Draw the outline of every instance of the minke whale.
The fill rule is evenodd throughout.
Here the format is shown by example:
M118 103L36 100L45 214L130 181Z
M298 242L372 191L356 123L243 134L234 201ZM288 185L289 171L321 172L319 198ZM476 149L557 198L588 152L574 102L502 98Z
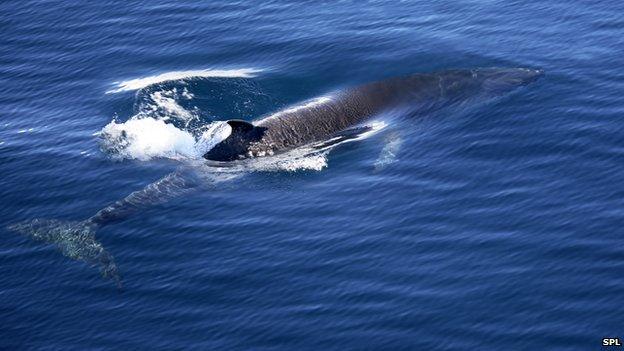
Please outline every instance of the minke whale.
M320 147L352 138L369 129L366 123L385 111L408 108L412 115L424 115L440 108L499 96L539 79L544 73L540 69L518 68L480 68L465 70L451 70L434 73L409 75L365 84L331 94L295 108L289 108L251 122L240 120L229 120L230 133L202 156L210 162L228 163L243 159L268 156L305 145L316 145ZM162 203L185 194L198 186L198 182L176 171L153 183L104 208L88 219L81 221L69 221L36 219L11 225L9 229L19 232L36 240L55 245L63 255L99 267L102 275L115 281L121 288L121 280L118 269L112 257L95 237L96 230L106 225L117 222L149 206ZM394 153L394 148L390 144L387 152ZM393 144L401 144L395 140Z
M356 126L387 109L394 109L408 104L426 113L436 108L466 101L485 95L496 96L536 80L543 74L542 70L523 68L483 68L468 70L452 70L429 74L417 74L365 84L315 101L300 108L281 111L256 121L233 120L227 121L232 130L230 136L216 145L204 155L205 159L216 161L231 161L251 157L265 156L303 145L324 140Z

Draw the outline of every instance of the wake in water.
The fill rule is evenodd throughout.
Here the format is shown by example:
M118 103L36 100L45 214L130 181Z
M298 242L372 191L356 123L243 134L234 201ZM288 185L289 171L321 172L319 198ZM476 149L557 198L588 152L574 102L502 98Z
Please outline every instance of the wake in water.
M244 68L240 69L233 69L229 70L215 69L193 70L187 71L175 71L147 77L139 78L114 83L117 87L106 92L108 93L116 93L126 91L138 90L149 86L168 81L178 81L187 79L191 79L199 77L210 78L251 78L263 70L251 68Z
M98 133L102 150L116 160L133 159L144 161L156 158L174 159L190 166L194 173L178 171L170 174L141 190L133 192L125 198L106 207L84 221L35 220L14 224L8 228L39 241L55 245L64 256L99 267L102 276L113 280L121 288L121 277L113 258L96 238L95 232L103 226L120 221L150 206L166 202L176 197L182 196L199 187L215 187L220 183L241 177L252 172L264 172L310 170L319 171L327 166L327 154L336 146L342 143L365 138L385 127L385 123L375 123L363 129L355 129L342 136L311 145L304 146L271 156L241 160L225 164L206 161L202 156L215 145L230 135L232 127L223 121L216 121L202 124L196 110L184 108L179 102L195 97L185 88L166 88L158 85L165 80L179 79L186 80L192 79L188 74L195 74L200 77L249 77L255 70L223 71L205 71L175 72L119 83L119 90L142 89L137 113L124 122L113 120ZM314 100L292 108L302 109L315 102ZM158 84L156 89L152 89L152 84Z

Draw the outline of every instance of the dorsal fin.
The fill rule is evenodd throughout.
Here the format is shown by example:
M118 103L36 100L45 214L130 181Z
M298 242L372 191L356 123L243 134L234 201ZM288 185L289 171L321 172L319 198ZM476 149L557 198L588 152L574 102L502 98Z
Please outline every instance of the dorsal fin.
M248 132L254 129L255 127L254 125L246 121L237 119L232 119L234 120L228 120L227 122L232 128L233 133L236 132Z
M249 122L242 120L228 120L226 123L230 126L232 130L230 135L214 146L204 154L204 158L216 161L231 161L248 156L252 143L258 142L262 139L263 135L267 128L260 126L255 126Z

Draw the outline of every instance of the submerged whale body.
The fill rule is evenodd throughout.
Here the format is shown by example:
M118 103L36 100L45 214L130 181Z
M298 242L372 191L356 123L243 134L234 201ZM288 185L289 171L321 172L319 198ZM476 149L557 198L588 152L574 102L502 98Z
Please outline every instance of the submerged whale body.
M363 123L372 117L387 109L409 106L421 108L424 112L435 108L463 102L476 98L500 95L538 79L544 73L540 70L521 68L484 68L468 70L452 70L429 74L418 74L375 82L359 86L339 93L333 96L320 98L302 106L281 111L259 120L251 122L240 120L227 121L232 130L230 135L207 152L203 158L215 161L230 161L250 157L264 156L306 144L323 140L335 134Z

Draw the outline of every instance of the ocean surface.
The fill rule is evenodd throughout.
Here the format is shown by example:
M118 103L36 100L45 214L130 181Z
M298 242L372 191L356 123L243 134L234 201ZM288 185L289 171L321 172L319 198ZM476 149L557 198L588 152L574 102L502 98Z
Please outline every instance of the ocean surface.
M2 1L0 12L0 350L144 350L167 349L230 350L600 350L603 337L624 337L624 7L619 1L534 1L373 2L347 1L231 2L96 1ZM545 70L543 79L501 97L423 115L377 116L375 133L313 155L289 154L264 158L222 173L205 165L201 155L217 122L234 118L252 120L285 108L298 108L315 99L358 84L402 75L478 67L527 67ZM100 275L98 264L68 257L77 241L59 252L59 246L10 229L16 223L57 223L57 234L77 235L68 228L134 192L153 188L172 174L194 184L192 189L176 196L138 198L137 211L127 219L97 229L93 243L110 254L118 268L119 284Z

